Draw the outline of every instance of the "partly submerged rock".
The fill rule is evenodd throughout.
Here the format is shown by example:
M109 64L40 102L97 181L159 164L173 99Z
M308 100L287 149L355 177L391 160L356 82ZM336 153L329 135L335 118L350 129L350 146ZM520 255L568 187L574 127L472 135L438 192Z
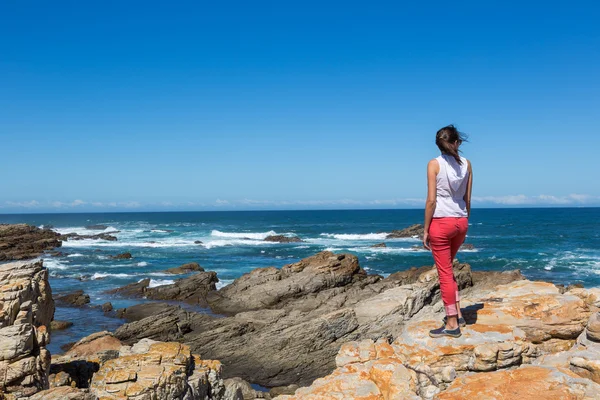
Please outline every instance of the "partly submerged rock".
M96 240L117 241L117 237L111 234L119 233L119 231L111 231L111 232L95 234L93 235L81 235L76 233L72 233L62 234L61 237L62 240L89 240L87 239Z
M386 239L403 238L408 238L415 237L422 238L424 233L424 226L420 224L415 224L401 230L394 230L386 236Z
M121 260L122 259L130 259L132 258L132 254L130 252L126 252L114 256L110 256L111 259Z
M206 298L209 293L216 290L216 284L218 281L216 273L212 271L202 271L188 277L177 280L172 284L150 287L151 280L148 278L125 286L120 288L110 290L105 293L118 294L125 297L143 297L155 300L175 300L202 306L207 306Z
M73 292L65 294L55 296L55 300L59 305L80 307L90 303L90 297L87 293L86 295L83 290L78 290Z
M186 274L192 272L200 272L204 271L204 267L203 269L197 262L191 262L182 265L178 267L171 268L164 271L165 273L174 274Z
M380 243L376 244L375 244L369 247L374 248L386 248L387 246L385 242Z
M267 236L264 240L264 241L269 242L288 243L292 243L303 242L303 240L296 236L274 235L270 235L272 236Z
M53 320L50 325L50 327L51 331L62 330L64 330L73 326L73 323L69 321L63 321Z
M109 228L109 226L100 224L94 224L96 225L91 225L85 226L85 229L90 230L105 230Z
M23 260L39 257L43 252L62 246L61 235L49 229L41 229L34 226L23 224L0 224L0 261Z

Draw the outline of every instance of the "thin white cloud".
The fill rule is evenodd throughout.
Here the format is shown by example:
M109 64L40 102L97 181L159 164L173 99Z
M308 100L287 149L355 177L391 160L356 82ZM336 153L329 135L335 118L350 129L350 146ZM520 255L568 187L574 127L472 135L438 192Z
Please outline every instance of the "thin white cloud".
M508 205L587 205L600 203L600 196L594 196L582 194L572 194L565 196L557 196L544 194L536 196L528 196L521 194L517 195L501 196L473 196L473 203L485 204Z
M244 198L239 200L231 199L217 199L211 204L188 201L179 203L170 201L164 201L156 203L144 203L137 201L129 201L123 202L113 201L105 202L76 199L72 201L53 201L41 202L37 200L23 201L6 201L0 204L0 208L10 209L37 210L45 210L58 209L67 211L71 209L83 210L88 209L147 209L216 208L285 208L306 207L310 208L353 207L362 208L375 207L423 207L425 198L403 198L359 200L349 198L325 200L267 200ZM573 193L568 195L560 196L543 194L535 196L530 196L522 194L497 196L473 196L473 204L481 206L572 206L600 205L600 196Z

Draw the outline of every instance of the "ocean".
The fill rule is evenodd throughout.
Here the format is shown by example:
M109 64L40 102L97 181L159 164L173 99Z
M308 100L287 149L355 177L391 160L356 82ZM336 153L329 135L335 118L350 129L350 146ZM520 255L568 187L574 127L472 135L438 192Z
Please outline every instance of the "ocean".
M60 257L43 257L50 274L50 282L54 293L64 293L81 289L91 296L91 305L100 305L110 300L115 308L126 307L145 300L141 299L124 299L105 294L107 290L150 277L153 286L168 284L181 277L165 274L163 270L193 261L198 262L204 269L217 272L221 287L257 267L275 266L280 267L324 250L352 253L358 256L362 267L370 273L386 275L415 266L433 265L430 252L413 247L422 244L415 238L384 240L388 232L422 222L423 210L328 210L321 211L176 212L43 214L0 215L1 223L26 223L38 226L51 226L60 233L96 234L102 232L119 231L116 242L97 240L65 241L61 250L65 254ZM541 209L473 209L466 243L472 244L475 249L458 252L458 260L471 264L473 269L498 271L520 269L527 278L565 284L582 283L587 287L600 286L600 208L545 208ZM49 350L54 354L61 352L60 346L101 330L113 330L122 324L121 320L105 316L99 309L58 307L54 319L73 321L75 326L64 331L54 332ZM262 240L273 234L296 235L303 239L301 243L269 243ZM110 257L124 252L131 252L133 259L117 260ZM105 225L105 230L85 229L91 225ZM386 241L387 248L374 248L370 246Z

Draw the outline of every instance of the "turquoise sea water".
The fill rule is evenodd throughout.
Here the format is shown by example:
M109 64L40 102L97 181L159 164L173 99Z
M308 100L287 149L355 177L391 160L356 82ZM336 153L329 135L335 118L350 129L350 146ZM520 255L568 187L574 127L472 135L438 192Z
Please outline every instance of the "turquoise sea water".
M51 225L61 233L95 234L102 231L84 229L90 225L101 224L107 226L106 232L118 230L116 242L89 240L65 242L61 250L67 254L61 257L43 257L50 272L52 289L56 293L82 289L91 296L93 306L110 300L117 309L143 300L120 299L103 293L107 290L149 277L153 285L167 284L178 278L162 273L165 269L193 261L199 262L206 270L216 271L222 286L256 267L275 266L279 267L324 250L355 253L367 272L385 275L414 266L432 265L430 252L411 248L421 243L416 239L384 240L387 232L422 222L423 210L347 210L343 211L285 211L55 214L0 215L0 222ZM519 269L530 279L550 280L559 283L583 283L586 287L600 286L600 208L548 208L544 209L473 209L466 242L475 245L475 250L459 252L458 259L470 263L475 270L502 270ZM103 329L115 330L123 321L104 316L100 310L57 307L55 319L72 321L76 324L65 332L54 332L50 351L57 354L60 345ZM264 237L273 234L298 235L305 242L285 244L263 242ZM113 260L109 256L129 251L134 257L129 260ZM383 240L388 248L370 248Z

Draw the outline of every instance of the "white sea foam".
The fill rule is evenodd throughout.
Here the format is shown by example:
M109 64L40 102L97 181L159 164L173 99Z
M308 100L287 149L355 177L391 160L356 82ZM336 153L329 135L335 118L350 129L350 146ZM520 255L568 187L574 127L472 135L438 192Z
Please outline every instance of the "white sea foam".
M328 238L331 238L339 240L359 241L360 240L385 240L388 234L389 233L379 233L357 234L341 234L321 233L321 236Z
M255 240L245 239L236 239L232 240L214 240L205 242L202 246L207 249L218 247L229 246L267 246L272 245L275 243Z
M311 247L307 245L300 245L302 246L297 246L293 248L295 249L307 249Z
M56 233L64 234L75 233L79 235L92 235L104 233L109 233L118 231L118 229L114 227L110 226L103 230L90 230L80 226L78 227L52 228Z
M148 266L148 263L144 261L137 263L137 266L142 267Z
M134 275L122 273L118 273L114 274L110 273L94 273L91 277L90 279L93 280L101 279L109 277L118 278L126 278L134 276Z
M174 282L173 280L163 279L151 279L149 285L150 288L167 285L173 284Z
M417 248L401 248L391 247L383 248L361 247L355 247L351 248L348 248L348 250L353 252L360 253L367 253L390 254L403 254L420 253L429 252L428 250Z
M227 279L220 279L219 282L216 283L216 286L217 290L218 290L232 283L235 280Z
M50 270L64 270L69 268L69 266L64 264L60 262L55 259L50 258L46 258L42 260L45 267L46 267Z
M80 253L73 253L75 254L71 254L66 257L72 258L77 257L83 257L84 255Z
M276 231L260 232L222 232L218 230L212 230L211 236L225 238L240 239L244 239L263 240L269 236L277 235Z
M168 231L160 229L152 229L151 232L154 233L169 233Z
M129 247L127 248L135 247L158 248L181 247L189 247L193 246L198 247L193 240L187 240L177 239L165 240L158 242L142 241L138 242L134 241L108 241L85 239L86 240L68 241L63 242L63 247L74 248L106 247Z

